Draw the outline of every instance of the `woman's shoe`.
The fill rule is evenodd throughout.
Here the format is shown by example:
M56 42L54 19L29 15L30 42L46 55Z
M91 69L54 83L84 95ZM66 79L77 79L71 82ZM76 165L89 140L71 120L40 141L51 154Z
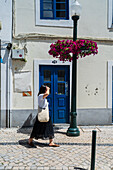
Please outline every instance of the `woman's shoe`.
M30 147L37 148L34 144L35 143L31 142L29 143L28 141L28 144Z
M59 147L59 145L57 144L49 144L50 147Z

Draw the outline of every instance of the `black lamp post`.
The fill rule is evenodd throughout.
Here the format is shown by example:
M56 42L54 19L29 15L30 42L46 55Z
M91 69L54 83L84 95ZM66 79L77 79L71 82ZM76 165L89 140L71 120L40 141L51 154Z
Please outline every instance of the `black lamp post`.
M80 132L78 128L77 127L76 116L77 118L77 110L76 105L77 101L76 96L77 98L77 58L76 54L73 54L72 70L72 91L71 106L71 114L70 112L71 119L70 126L67 131L67 135L70 136L79 136L80 134ZM76 41L77 39L77 22L79 19L79 15L76 14L76 11L75 13L72 17L73 23L74 23L73 30L73 41ZM77 8L78 3L79 2L75 1L75 7ZM80 9L80 5L79 3L79 7ZM74 8L74 3L73 6Z

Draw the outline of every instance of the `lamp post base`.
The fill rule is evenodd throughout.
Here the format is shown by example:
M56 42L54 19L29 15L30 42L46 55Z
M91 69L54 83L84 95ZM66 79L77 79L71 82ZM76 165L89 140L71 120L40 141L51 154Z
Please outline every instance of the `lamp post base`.
M67 131L67 136L79 136L80 134L80 132L78 128L77 127L76 119L77 113L76 112L72 112L70 113L71 117L71 121L70 126Z
M78 128L76 127L77 128L73 128L69 127L67 131L67 136L80 136L80 132Z

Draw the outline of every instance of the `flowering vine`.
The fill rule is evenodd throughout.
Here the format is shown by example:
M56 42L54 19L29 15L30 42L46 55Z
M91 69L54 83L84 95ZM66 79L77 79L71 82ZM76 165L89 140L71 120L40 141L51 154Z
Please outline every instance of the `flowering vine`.
M53 42L50 46L50 50L47 52L51 55L53 55L53 57L59 58L60 61L70 61L70 63L73 59L73 55L71 54L75 54L75 55L77 58L77 60L80 56L81 58L86 56L89 55L93 54L94 55L98 53L98 50L97 43L91 40L78 40L74 41L70 40L60 40L56 41L53 45Z

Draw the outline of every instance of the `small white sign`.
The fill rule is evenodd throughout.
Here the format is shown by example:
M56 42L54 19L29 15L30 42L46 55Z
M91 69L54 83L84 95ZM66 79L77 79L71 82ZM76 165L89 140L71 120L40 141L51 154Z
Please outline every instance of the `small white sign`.
M24 50L22 49L13 49L12 52L12 59L24 59Z
M29 71L22 71L20 72L15 72L14 77L14 91L16 92L20 92L31 91L31 72Z

